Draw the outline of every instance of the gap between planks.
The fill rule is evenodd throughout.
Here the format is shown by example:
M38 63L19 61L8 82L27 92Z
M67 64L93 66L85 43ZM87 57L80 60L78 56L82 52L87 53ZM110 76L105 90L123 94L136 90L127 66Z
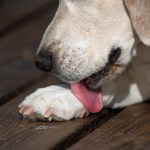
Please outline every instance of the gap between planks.
M150 148L150 103L143 103L139 104L127 107L127 108L105 123L90 134L68 149L70 150L74 150L81 149L84 147L84 149L93 150L100 150L98 149L107 150L135 150L149 150Z
M30 122L19 119L21 117L19 117L17 105L24 99L24 97L31 93L36 89L40 87L44 87L52 84L56 84L58 82L56 78L52 77L50 77L42 80L35 84L19 95L15 98L3 105L0 110L0 149L3 150L9 149L14 150L20 150L20 149L24 150L28 149L29 150L38 149L42 150L51 149L65 149L73 144L88 134L96 128L111 118L116 114L114 111L105 109L99 113L90 116L83 119L78 119L66 122Z
M38 12L40 13L33 12L37 14L36 15L35 17L31 18L30 17L22 22L22 25L18 24L18 26L12 30L11 29L7 30L9 31L9 35L4 34L6 35L2 37L1 36L0 49L1 49L0 54L0 63L1 71L4 73L0 75L1 82L0 93L0 105L2 105L6 103L6 102L10 100L26 88L41 78L45 77L45 75L41 73L33 66L34 56L36 52L36 50L39 44L46 27L52 19L56 10L57 6L57 3L53 1L50 1L50 7L49 5L42 7ZM35 29L40 28L37 30Z
M49 10L54 7L55 9L58 5L58 2L54 0L50 0L47 2L44 3L46 4L42 4L41 7L39 7L32 11L28 13L23 15L13 22L13 21L4 27L2 27L4 28L0 30L0 37L2 37L8 35L9 35L10 32L17 29L19 27L23 25L27 22L29 22L36 18L37 18Z

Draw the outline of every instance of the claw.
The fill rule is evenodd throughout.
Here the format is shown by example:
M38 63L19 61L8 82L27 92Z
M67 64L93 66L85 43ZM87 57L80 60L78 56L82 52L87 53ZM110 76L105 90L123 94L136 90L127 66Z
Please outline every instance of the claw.
M88 113L86 109L84 108L81 112L80 118L82 118L88 114L86 113Z
M23 106L22 107L18 107L20 108L19 113L22 114L26 111L27 107Z
M52 121L52 117L49 117L48 120L50 123Z
M52 114L52 110L49 108L46 112L44 116L46 118L50 118L50 117Z
M35 111L33 107L30 107L26 109L24 113L25 114L29 116L29 115L33 115Z
M21 102L18 106L18 108L20 108L24 107L24 106Z

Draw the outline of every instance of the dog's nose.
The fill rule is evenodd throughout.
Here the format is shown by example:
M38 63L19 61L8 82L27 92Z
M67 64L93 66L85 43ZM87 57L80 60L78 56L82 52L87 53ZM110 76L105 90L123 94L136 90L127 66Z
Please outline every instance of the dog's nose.
M43 51L41 50L37 55L35 58L35 66L40 70L46 72L50 72L52 67L51 58L51 56L49 52L45 51Z

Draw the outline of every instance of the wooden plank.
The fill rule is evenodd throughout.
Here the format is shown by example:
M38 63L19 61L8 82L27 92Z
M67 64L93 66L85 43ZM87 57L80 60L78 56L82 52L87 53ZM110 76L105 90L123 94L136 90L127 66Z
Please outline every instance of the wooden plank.
M87 136L71 147L70 146L69 150L73 150L82 149L84 146L84 149L93 150L100 150L98 149L107 150L149 150L150 148L150 103L146 103L144 104L140 104L132 106L129 107L104 124Z
M84 136L97 127L105 122L112 116L115 114L113 111L107 110L103 110L102 112L95 115L91 115L91 116L84 119L79 119L71 121L65 122L30 122L19 119L18 110L17 105L23 100L25 96L32 92L36 89L40 87L43 87L56 83L57 79L56 79L52 77L49 79L45 79L35 84L30 88L29 88L21 94L1 107L0 110L0 149L3 150L10 150L8 149L15 150L29 150L38 149L42 150L53 149L64 149Z
M18 89L20 89L35 80L36 80L42 76L40 75L44 75L34 67L34 57L42 36L46 28L50 21L53 17L57 7L57 2L52 2L47 11L40 15L36 18L29 22L24 23L24 25L23 25L9 33L9 35L1 37L0 40L0 69L1 67L0 74L0 105L2 104L17 93L18 93Z
M54 0L51 0L21 0L1 0L0 5L0 21L1 19L0 28L0 33L7 28L11 26L16 22L18 22L21 18L21 20L26 17L32 15L32 13L36 13L37 11L43 7L47 6L45 5L50 5L50 2Z

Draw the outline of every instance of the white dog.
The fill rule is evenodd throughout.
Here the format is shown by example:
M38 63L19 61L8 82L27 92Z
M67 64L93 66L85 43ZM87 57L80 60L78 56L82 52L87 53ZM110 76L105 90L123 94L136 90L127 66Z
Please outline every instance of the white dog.
M73 118L82 117L92 113L98 112L104 107L119 108L144 101L150 98L150 51L148 50L150 45L150 0L60 0L60 5L52 22L48 27L45 33L38 51L35 62L36 66L41 70L51 73L63 81L70 84L58 85L39 89L29 96L19 105L20 113L29 118L55 120L69 120Z

